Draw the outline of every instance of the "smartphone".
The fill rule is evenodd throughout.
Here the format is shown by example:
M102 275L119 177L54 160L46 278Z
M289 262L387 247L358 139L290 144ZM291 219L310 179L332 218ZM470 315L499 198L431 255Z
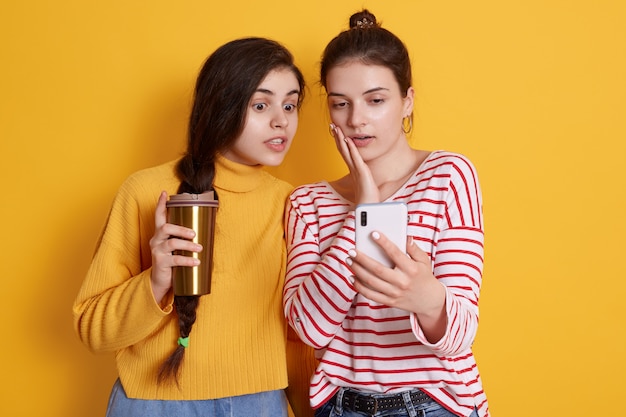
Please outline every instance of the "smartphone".
M385 202L381 203L358 204L356 208L356 235L355 239L356 249L360 252L364 253L381 263L392 269L395 265L380 246L372 239L371 234L375 230L383 234L398 246L402 252L406 252L406 245L408 222L408 209L406 204L401 202Z

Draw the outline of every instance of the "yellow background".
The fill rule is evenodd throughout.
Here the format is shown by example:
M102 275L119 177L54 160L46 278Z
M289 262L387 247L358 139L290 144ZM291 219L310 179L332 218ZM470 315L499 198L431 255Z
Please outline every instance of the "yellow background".
M485 199L486 261L479 330L475 350L494 417L620 415L626 371L625 299L626 166L626 2L621 0L429 1L358 0L274 1L135 1L37 0L21 2L4 0L0 6L0 118L2 198L0 203L2 314L0 416L103 416L110 387L116 376L113 355L94 355L81 345L72 330L71 307L116 189L129 173L176 157L184 146L186 120L195 76L205 57L219 45L234 38L251 35L274 37L287 45L296 56L310 86L297 139L283 166L272 172L296 184L337 176L345 172L327 130L328 119L317 83L318 59L323 47L345 25L350 14L364 5L406 42L412 56L417 103L412 144L424 149L448 149L468 155L478 169Z

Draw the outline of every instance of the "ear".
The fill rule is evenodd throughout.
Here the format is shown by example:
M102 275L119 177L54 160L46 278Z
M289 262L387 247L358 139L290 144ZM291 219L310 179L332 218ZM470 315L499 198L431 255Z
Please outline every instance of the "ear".
M413 111L414 101L414 90L412 86L411 86L407 89L406 96L403 100L404 100L404 104L403 113L404 117L410 116L411 115Z

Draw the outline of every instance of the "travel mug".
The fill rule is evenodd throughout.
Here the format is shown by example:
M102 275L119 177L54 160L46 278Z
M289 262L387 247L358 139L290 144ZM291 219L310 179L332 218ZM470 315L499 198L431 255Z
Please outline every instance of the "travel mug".
M201 244L204 249L200 252L194 252L178 250L173 253L177 255L190 256L200 260L200 265L192 267L177 266L173 268L173 280L174 294L180 296L192 296L209 294L211 290L211 276L213 264L212 258L215 222L218 206L218 202L214 197L214 191L200 194L181 193L170 196L166 204L168 211L168 222L174 224L181 225L192 229L197 233L192 242Z

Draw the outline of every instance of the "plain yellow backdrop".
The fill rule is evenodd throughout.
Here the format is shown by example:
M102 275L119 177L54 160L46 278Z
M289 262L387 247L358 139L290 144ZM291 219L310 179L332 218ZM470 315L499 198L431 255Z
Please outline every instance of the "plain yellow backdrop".
M71 308L117 187L130 172L177 157L184 147L186 120L195 76L205 57L226 40L251 35L268 36L284 42L294 53L310 85L295 143L283 166L271 171L295 184L343 175L345 170L328 133L325 103L317 82L318 60L324 45L347 24L348 15L365 5L408 45L413 62L417 104L412 145L427 149L447 149L468 155L479 171L485 201L486 255L480 326L474 349L494 417L620 415L626 371L625 299L626 173L626 4L623 0L429 1L358 0L276 1L135 1L36 0L24 2L3 1L0 7L0 143L2 194L0 208L2 300L2 380L0 416L103 416L110 388L116 376L113 355L95 355L80 344L72 329Z

